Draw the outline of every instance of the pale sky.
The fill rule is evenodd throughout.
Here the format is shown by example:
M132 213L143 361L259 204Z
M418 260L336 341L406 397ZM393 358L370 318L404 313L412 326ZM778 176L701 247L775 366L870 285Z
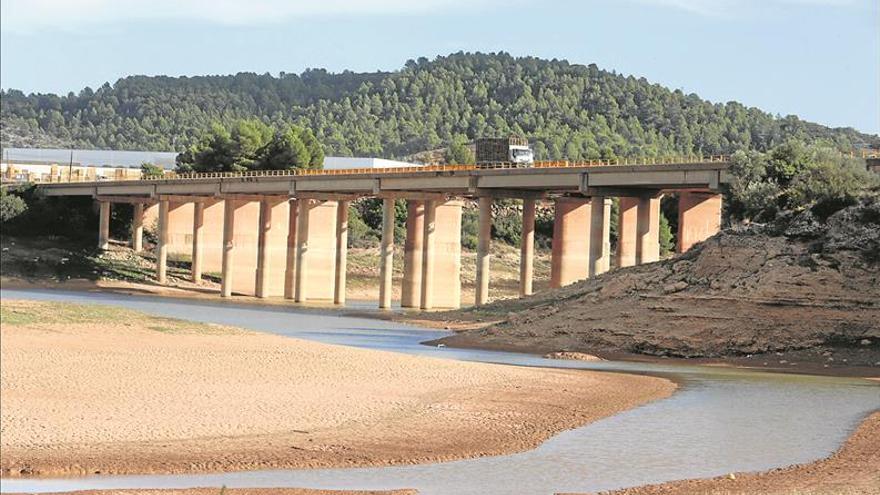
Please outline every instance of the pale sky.
M0 0L0 86L31 92L75 92L132 74L175 75L299 72L308 67L359 71L396 70L408 59L448 54L457 51L505 51L518 55L558 58L637 76L718 102L734 100L780 115L795 114L807 120L880 134L880 0L322 0L318 1L244 0Z

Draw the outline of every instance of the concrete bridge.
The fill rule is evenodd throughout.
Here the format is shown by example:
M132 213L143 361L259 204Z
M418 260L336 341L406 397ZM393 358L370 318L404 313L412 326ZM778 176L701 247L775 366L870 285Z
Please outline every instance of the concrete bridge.
M462 198L477 199L479 206L479 231L475 305L488 301L492 202L499 197L523 199L520 294L532 294L534 235L536 202L552 202L555 206L552 252L551 286L559 287L608 271L611 260L609 236L611 197L620 197L618 265L629 266L659 260L660 197L667 192L679 195L678 252L682 252L720 230L722 200L718 186L728 181L728 162L723 156L706 159L676 160L670 163L546 162L531 168L480 168L464 165L431 166L379 170L283 171L173 175L159 179L54 183L38 185L47 196L92 196L100 205L99 247L108 248L110 208L112 203L129 203L135 205L131 242L133 249L143 250L143 225L154 220L158 223L157 280L165 284L168 253L192 255L192 281L199 282L204 271L220 271L222 280L221 297L244 294L260 297L281 296L301 302L309 300L332 300L337 304L345 304L348 203L361 196L384 199L380 265L380 308L391 308L395 199L405 199L408 207L401 306L415 308L455 308L460 306L461 231Z

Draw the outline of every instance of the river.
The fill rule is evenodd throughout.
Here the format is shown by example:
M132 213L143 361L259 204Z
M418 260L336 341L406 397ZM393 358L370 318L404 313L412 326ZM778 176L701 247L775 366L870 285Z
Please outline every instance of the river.
M247 487L296 487L338 489L372 489L417 488L421 494L501 494L575 492L606 490L679 479L714 476L737 471L756 471L817 460L834 452L864 417L880 406L880 384L860 379L770 373L726 368L625 362L588 362L549 360L529 354L430 347L419 344L448 334L374 319L339 316L327 310L89 292L71 292L55 290L1 290L0 297L6 298L110 304L158 315L228 325L321 342L454 359L519 365L635 372L670 377L681 385L672 396L575 429L562 432L530 451L509 455L424 465L368 468L280 470L173 475L103 475L69 478L0 480L0 492L44 492L94 489L147 488L182 488L208 486Z

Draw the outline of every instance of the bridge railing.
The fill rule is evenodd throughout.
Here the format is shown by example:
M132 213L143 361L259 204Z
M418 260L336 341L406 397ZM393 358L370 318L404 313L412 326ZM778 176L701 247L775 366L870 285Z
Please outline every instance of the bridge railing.
M382 175L466 171L492 169L520 169L525 167L521 165L505 163L476 165L470 164L456 164L379 168L333 169L326 170L322 169L264 170L233 172L201 172L183 173L174 171L168 172L161 176L131 176L107 177L51 175L45 174L38 176L31 174L18 182L53 183L100 183L106 181L206 180L227 178L315 176ZM535 162L531 168L551 169L558 168L579 168L617 166L710 163L727 163L730 157L723 155L712 156L627 158L604 160L586 160L578 161L564 160Z

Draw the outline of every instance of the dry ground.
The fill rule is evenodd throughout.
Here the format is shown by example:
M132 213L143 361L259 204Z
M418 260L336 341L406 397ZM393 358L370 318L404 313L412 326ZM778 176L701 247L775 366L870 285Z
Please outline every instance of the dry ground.
M452 361L328 345L218 326L189 323L105 306L3 300L0 304L0 389L3 399L0 421L0 462L4 476L100 473L155 473L298 467L358 466L426 462L506 453L533 448L551 435L673 393L675 386L665 379L595 372L537 369Z

